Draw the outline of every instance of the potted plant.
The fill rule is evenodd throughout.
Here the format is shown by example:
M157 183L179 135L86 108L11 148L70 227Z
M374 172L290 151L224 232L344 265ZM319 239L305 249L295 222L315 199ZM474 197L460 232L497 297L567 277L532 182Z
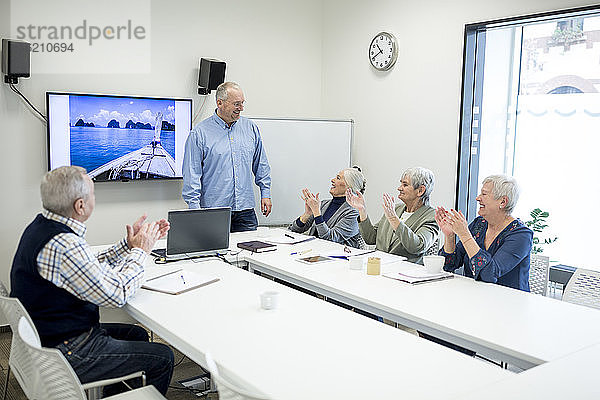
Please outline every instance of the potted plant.
M542 237L538 235L542 233L544 229L548 227L547 220L549 216L549 212L543 211L539 208L536 208L530 212L531 220L525 221L524 224L528 227L534 231L532 251L530 252L533 254L541 254L544 250L543 246L551 244L557 240L557 237Z

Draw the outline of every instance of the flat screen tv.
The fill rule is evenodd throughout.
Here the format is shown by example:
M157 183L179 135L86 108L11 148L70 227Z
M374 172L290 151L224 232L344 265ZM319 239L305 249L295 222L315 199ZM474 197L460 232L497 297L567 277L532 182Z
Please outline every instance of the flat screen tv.
M182 166L185 142L191 128L192 100L183 98L162 98L113 95L46 92L46 101L48 120L47 128L48 138L48 164L50 170L60 166L69 165L81 166L87 170L89 176L95 181L155 180L182 178Z

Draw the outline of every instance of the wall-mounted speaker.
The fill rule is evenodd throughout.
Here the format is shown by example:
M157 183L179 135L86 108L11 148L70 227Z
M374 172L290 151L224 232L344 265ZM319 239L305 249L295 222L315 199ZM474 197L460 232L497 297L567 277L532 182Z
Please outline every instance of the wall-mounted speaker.
M211 90L215 90L220 84L224 82L225 78L226 63L222 61L214 59L201 58L200 62L198 86L198 94L205 95L209 94Z
M2 72L5 76L5 83L18 83L18 78L26 78L30 77L30 43L21 41L6 39L2 39L2 45L1 66Z

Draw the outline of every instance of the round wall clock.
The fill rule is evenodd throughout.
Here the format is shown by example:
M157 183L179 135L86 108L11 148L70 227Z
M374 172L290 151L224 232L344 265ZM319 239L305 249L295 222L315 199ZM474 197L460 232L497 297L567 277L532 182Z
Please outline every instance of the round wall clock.
M380 32L373 38L369 47L368 56L369 54L369 60L372 66L378 70L383 71L389 70L396 62L398 51L397 40L393 35L387 32Z

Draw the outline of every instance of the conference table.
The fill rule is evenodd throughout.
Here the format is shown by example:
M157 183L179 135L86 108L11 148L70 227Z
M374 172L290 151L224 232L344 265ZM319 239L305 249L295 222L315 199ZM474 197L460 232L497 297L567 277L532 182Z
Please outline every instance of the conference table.
M451 350L319 299L218 260L198 262L184 261L158 267L148 256L146 271L149 278L182 268L210 278L220 278L218 282L175 295L140 289L124 308L128 313L198 364L206 367L205 356L208 352L219 366L220 372L239 385L274 399L432 399L460 397L475 389L506 379L514 374L485 362ZM278 308L266 311L260 307L259 294L273 290L279 293ZM466 379L457 378L457 374L470 377Z
M483 398L532 398L543 392L543 398L558 398L561 393L577 398L597 398L599 390L592 375L600 357L600 314L597 310L462 277L416 285L411 285L381 276L368 276L365 270L350 270L348 261L339 259L315 265L301 264L293 253L311 250L306 255L344 255L344 246L318 239L298 244L278 244L275 252L253 253L237 248L237 242L252 240L277 241L288 232L277 228L267 231L232 234L227 263L216 258L208 261L190 260L159 266L148 256L146 271L148 278L179 268L220 278L218 282L178 295L172 295L141 289L124 308L127 312L200 365L206 366L204 355L209 351L224 374L240 385L276 399L337 398ZM449 349L247 271L235 265L266 274L311 291L495 358L512 363L527 370L517 374ZM274 310L260 309L259 294L269 290L280 292L279 306ZM416 266L401 260L382 264L382 272L403 271Z
M274 277L311 291L458 345L475 351L479 354L527 369L563 357L600 342L600 311L561 301L459 276L450 279L417 285L412 285L381 276L369 276L364 269L360 271L350 269L348 261L340 259L315 265L307 265L299 262L291 253L311 250L305 255L321 255L344 254L342 245L318 239L294 245L279 244L276 251L261 253L242 252L234 256L237 261L242 260L248 263L248 268ZM237 242L251 240L274 241L281 240L285 231L273 228L259 238L257 232L236 233L231 235L231 249L235 251ZM400 271L415 267L415 264L400 261L382 265L383 272Z
M550 362L511 376L483 387L477 388L465 395L456 396L455 400L475 400L540 399L549 400L558 399L581 400L600 399L600 386L596 382L600 365L600 343Z

